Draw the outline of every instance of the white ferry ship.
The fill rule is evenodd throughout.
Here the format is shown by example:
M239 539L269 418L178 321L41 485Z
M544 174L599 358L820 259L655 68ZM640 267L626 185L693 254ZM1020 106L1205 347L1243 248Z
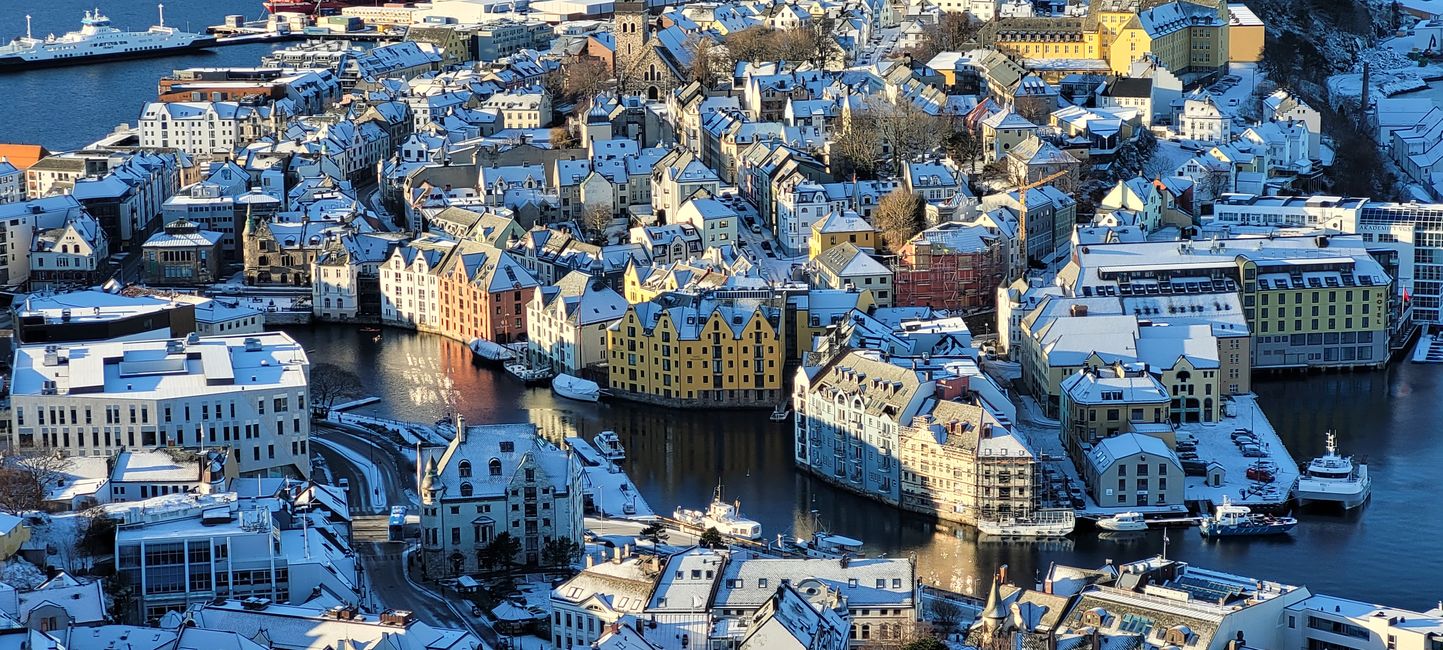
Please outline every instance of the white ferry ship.
M176 52L207 48L216 45L216 37L181 31L164 25L163 5L160 5L160 23L142 32L124 31L112 26L110 19L97 10L85 12L81 29L60 36L50 35L42 39L32 37L29 25L31 17L27 16L27 34L0 48L0 70L22 70L89 63L98 61L158 57Z
M1075 527L1075 511L1065 508L1038 509L1029 517L1015 517L1007 516L990 519L977 520L976 527L984 536L1020 538L1053 538L1064 537L1072 533Z
M1371 489L1371 480L1366 463L1356 462L1350 457L1337 454L1335 433L1329 432L1326 437L1326 450L1323 456L1312 459L1297 482L1296 493L1300 503L1321 502L1340 503L1345 510L1360 506L1368 499Z

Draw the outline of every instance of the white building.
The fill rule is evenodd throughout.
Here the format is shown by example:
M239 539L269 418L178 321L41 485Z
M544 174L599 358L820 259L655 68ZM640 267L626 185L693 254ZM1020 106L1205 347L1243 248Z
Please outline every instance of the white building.
M824 188L820 185L809 180L804 180L788 190L780 192L776 199L776 233L778 242L789 253L796 254L807 250L812 226L830 212L830 203Z
M539 287L528 306L528 351L534 364L551 367L553 371L576 374L588 367L603 363L606 359L607 328L625 314L628 304L625 299L601 280L573 270L553 285Z
M12 449L48 449L71 455L109 456L123 448L182 447L196 449L225 446L235 449L239 473L251 475L310 475L308 440L311 423L308 410L309 362L303 348L285 333L274 332L245 336L103 342L19 347L15 354L10 430Z
M440 304L437 289L439 283L438 268L448 250L456 244L452 240L424 239L396 248L380 269L381 321L420 330L434 330L440 327Z
M193 154L202 156L214 153L228 153L258 137L267 127L273 107L258 107L232 102L152 102L145 105L139 118L140 146L147 148L179 148Z
M1231 138L1231 119L1217 105L1211 95L1199 93L1185 99L1182 113L1177 123L1179 136L1193 140L1220 144L1227 143Z
M560 450L539 437L533 424L466 427L458 416L458 433L441 453L428 461L421 485L423 504L421 518L423 559L428 576L449 576L484 570L481 551L503 533L522 543L514 561L536 566L543 558L543 552L560 539L582 545L583 481L580 461L568 450Z
M22 284L29 280L31 266L31 252L36 236L41 232L63 226L70 217L80 214L84 210L73 196L65 194L33 200L0 205L0 246L4 247L0 254L0 286L13 286Z

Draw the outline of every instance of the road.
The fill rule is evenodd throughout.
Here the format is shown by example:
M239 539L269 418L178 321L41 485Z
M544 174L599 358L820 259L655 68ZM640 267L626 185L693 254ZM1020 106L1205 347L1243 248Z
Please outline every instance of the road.
M406 576L416 529L409 526L407 542L389 541L388 505L407 504L416 515L416 506L411 500L414 493L407 489L414 484L414 474L399 453L383 444L378 444L367 437L326 424L316 423L313 429L313 450L323 458L335 479L345 478L349 483L348 504L354 513L383 513L359 515L353 517L353 545L359 556L370 582L373 608L410 610L422 621L440 627L469 629L492 645L497 645L497 635L485 622L469 615L469 604L463 600L445 597L428 587L418 584ZM377 469L373 472L357 467L357 461L370 463ZM372 484L372 477L380 477L380 487Z

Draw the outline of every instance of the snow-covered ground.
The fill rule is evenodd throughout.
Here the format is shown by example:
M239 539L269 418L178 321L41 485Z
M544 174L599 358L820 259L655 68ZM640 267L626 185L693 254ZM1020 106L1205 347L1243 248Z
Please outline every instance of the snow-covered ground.
M439 432L433 427L416 423L408 423L376 417L333 411L328 416L329 421L354 424L376 424L397 432L404 439L408 445L414 445L418 442L430 446L443 446L449 444L449 438Z
M654 517L656 513L651 508L624 470L614 463L605 462L601 465L584 467L585 480L592 490L595 504L599 512L608 517L641 519ZM635 509L633 513L625 513L627 503Z
M1298 477L1298 466L1257 404L1255 396L1250 394L1233 397L1233 415L1213 423L1186 423L1176 427L1180 439L1189 436L1197 439L1197 453L1203 462L1215 461L1224 467L1224 479L1219 486L1208 486L1204 477L1187 477L1185 481L1185 499L1189 501L1208 501L1219 503L1224 495L1242 505L1275 505L1287 499L1292 486ZM1078 487L1085 485L1077 469L1068 458L1060 437L1060 423L1042 415L1040 407L1032 398L1024 396L1016 429L1024 436L1035 451L1050 460L1050 466ZM1145 506L1101 507L1086 493L1086 505L1078 514L1107 515L1125 511L1136 511L1153 513L1180 512L1180 506L1149 507ZM1246 428L1254 433L1268 457L1264 459L1246 458L1231 439L1231 432ZM1271 484L1257 483L1247 478L1247 469L1259 460L1270 461L1269 469L1275 474Z
M1194 423L1180 427L1179 432L1186 432L1197 439L1199 456L1205 462L1214 461L1223 465L1225 474L1222 485L1215 487L1205 485L1205 477L1187 477L1186 482L1186 495L1188 500L1203 500L1220 503L1224 496L1230 497L1234 503L1245 505L1275 505L1287 498L1299 475L1298 464L1290 454L1256 401L1256 397L1250 394L1234 397L1232 402L1235 415L1214 423ZM1231 433L1239 429L1250 430L1258 439L1261 447L1268 457L1263 459L1246 458L1231 438ZM1270 470L1275 474L1271 484L1258 483L1246 478L1247 469L1259 460L1271 462Z

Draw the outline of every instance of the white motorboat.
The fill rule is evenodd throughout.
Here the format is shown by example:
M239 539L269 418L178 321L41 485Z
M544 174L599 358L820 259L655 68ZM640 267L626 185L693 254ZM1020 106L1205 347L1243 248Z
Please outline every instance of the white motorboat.
M738 503L730 504L721 501L721 488L719 484L714 494L714 498L705 511L701 511L677 508L674 513L674 518L681 522L705 530L713 527L722 535L755 541L761 538L761 528L759 523L741 516Z
M983 535L995 537L1043 538L1063 537L1070 534L1075 528L1075 513L1072 509L1062 508L1038 509L1029 517L1003 517L979 520L976 526Z
M626 456L624 448L617 434L613 431L607 430L599 433L592 441L593 445L604 458L614 463L618 463L625 460Z
M1324 502L1341 504L1345 510L1360 506L1368 499L1371 489L1371 480L1366 463L1353 461L1352 457L1338 455L1335 434L1330 431L1326 437L1326 450L1323 456L1312 459L1305 468L1297 483L1296 493L1300 503Z
M1148 526L1142 514L1137 512L1123 512L1112 516L1099 519L1096 525L1099 529L1118 532L1147 530Z
M511 350L501 345L489 340L481 338L476 338L469 343L469 347L475 356L484 361L493 362L501 362L511 360L514 356Z
M552 388L555 393L563 397L579 401L596 402L600 400L601 390L597 383L564 373L559 373L552 379Z

